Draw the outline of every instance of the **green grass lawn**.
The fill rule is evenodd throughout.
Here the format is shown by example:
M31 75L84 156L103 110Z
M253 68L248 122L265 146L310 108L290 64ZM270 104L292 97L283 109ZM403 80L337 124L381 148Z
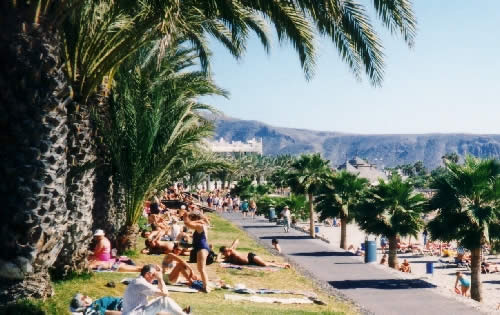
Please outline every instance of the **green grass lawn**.
M179 293L171 292L171 297L183 307L190 305L194 314L291 314L356 314L355 308L351 305L339 301L322 293L312 282L301 275L293 269L285 269L274 272L268 272L247 270L225 269L214 263L208 267L209 279L222 279L227 283L233 285L240 283L244 284L249 288L257 289L262 288L290 290L300 290L314 292L328 305L323 306L314 304L306 305L292 305L266 304L247 302L233 302L224 300L224 293L232 293L225 290L215 290L208 294L202 293ZM75 278L54 282L55 296L43 302L33 302L48 314L69 314L69 301L77 291L90 296L95 299L104 296L122 296L127 286L118 282L125 277L135 277L137 274L105 273L84 274ZM216 253L220 245L230 245L233 239L240 238L240 243L238 249L244 252L251 251L267 259L282 262L281 256L274 256L231 223L215 215L210 215L213 227L208 233L209 242L214 245ZM150 256L140 254L133 260L139 264L148 263L161 263L162 256ZM117 284L115 288L109 288L104 285L109 281L113 281ZM139 239L138 249L142 248L144 239ZM300 297L295 295L279 295L279 297ZM196 272L196 267L194 263L193 268Z

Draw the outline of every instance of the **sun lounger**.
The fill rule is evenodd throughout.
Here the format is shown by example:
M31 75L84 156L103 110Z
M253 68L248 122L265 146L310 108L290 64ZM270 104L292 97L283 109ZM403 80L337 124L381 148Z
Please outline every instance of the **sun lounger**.
M442 260L444 259L439 259L438 262L440 263L440 267L443 268L457 268L458 266L458 264L452 261Z

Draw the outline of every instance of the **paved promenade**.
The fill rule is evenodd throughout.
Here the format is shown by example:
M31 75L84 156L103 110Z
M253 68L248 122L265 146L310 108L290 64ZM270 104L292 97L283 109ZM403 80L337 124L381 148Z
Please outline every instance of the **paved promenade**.
M484 314L469 305L439 294L435 286L419 279L410 279L398 278L395 274L372 265L362 263L359 258L341 249L317 239L312 239L304 233L291 229L289 233L285 233L281 227L262 218L249 218L243 219L240 213L223 215L225 217L245 230L250 234L264 242L270 244L272 238L278 238L283 254L292 262L304 269L317 279L324 281L365 309L378 315L402 314L406 315L415 314L458 314L462 315L475 314Z

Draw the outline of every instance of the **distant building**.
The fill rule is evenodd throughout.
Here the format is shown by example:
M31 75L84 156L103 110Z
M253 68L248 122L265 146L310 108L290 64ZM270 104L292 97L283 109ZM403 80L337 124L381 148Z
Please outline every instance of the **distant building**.
M234 141L228 142L221 138L217 141L206 140L207 146L212 152L223 153L256 153L262 155L263 153L263 148L262 139L258 140L254 138L246 142L238 141Z
M375 164L372 164L358 157L355 157L349 160L342 164L336 169L341 170L345 170L351 173L358 174L362 178L367 179L372 185L376 185L380 179L387 180L388 178L385 172L381 171L382 170L377 169Z

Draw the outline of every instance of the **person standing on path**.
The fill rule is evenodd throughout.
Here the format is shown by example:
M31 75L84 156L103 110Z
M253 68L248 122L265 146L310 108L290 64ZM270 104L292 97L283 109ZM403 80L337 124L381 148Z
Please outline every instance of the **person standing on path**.
M244 219L247 216L249 204L247 200L245 199L241 205L241 211L243 214Z
M283 218L284 222L284 231L288 233L290 228L291 216L291 214L288 206L285 206L281 214Z
M251 215L252 219L254 219L257 209L256 202L253 200L251 200L249 206L249 211Z

